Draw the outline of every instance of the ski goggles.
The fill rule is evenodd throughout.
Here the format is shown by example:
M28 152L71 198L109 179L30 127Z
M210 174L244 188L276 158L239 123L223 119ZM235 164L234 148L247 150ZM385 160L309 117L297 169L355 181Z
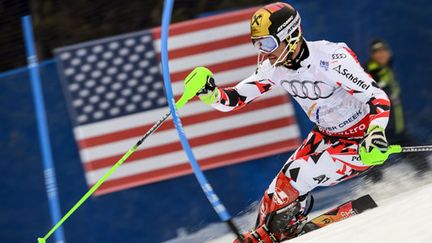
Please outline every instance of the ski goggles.
M276 50L279 46L279 43L274 36L270 35L266 36L265 36L254 38L252 38L252 42L254 46L258 51L266 53L271 53Z

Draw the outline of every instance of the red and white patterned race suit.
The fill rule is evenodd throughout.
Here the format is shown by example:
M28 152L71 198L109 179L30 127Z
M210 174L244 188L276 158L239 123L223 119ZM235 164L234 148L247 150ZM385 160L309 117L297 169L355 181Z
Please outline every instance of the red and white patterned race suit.
M308 136L303 143L288 160L281 171L268 188L267 195L274 195L276 184L281 175L285 176L293 187L298 191L300 195L304 195L318 186L330 186L352 177L368 168L359 158L358 151L358 145L365 132L370 125L378 125L385 128L389 118L390 101L384 92L380 89L372 78L366 73L358 62L354 53L343 43L334 43L326 41L317 41L311 42L305 41L309 54L307 58L300 62L301 67L296 70L289 69L283 66L272 66L268 60L264 61L251 76L238 83L235 87L225 88L219 88L220 94L219 100L211 106L221 111L232 111L242 107L276 87L284 89L297 101L316 127Z

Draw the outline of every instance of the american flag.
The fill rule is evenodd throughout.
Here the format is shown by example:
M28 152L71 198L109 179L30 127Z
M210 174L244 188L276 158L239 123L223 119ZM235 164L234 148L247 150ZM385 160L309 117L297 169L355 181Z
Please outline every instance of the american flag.
M74 134L85 171L88 185L92 186L144 133L168 111L163 85L159 58L161 48L160 27L149 30L112 37L60 48L55 51L69 108L73 122ZM209 169L250 160L294 149L299 143L299 130L295 120L293 108L287 96L283 91L275 89L241 110L225 113L214 110L198 100L191 101L179 111L187 136L202 169ZM174 95L178 100L183 90L183 79L195 66L206 66L214 72L216 83L220 86L233 86L239 81L249 76L256 68L256 53L249 39L249 20L255 8L170 25L169 64ZM97 191L98 195L192 173L192 171L171 120L167 120L152 137L151 135L140 147Z

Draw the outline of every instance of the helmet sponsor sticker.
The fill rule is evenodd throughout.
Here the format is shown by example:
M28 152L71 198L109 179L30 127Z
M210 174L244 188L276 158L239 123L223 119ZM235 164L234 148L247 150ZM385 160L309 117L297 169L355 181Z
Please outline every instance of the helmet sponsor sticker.
M296 15L293 21L291 23L290 21L292 17L292 15L285 23L278 27L277 32L279 32L285 28L286 28L285 34L289 35L297 29L300 25L301 19L299 14L296 14Z
M278 32L287 26L293 18L293 16L290 16L282 25L278 27L277 32Z

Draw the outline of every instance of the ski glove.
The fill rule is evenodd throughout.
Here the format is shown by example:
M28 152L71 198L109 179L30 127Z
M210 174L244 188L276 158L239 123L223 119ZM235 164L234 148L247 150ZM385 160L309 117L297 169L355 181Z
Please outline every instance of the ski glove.
M211 76L209 76L203 89L200 90L197 94L200 99L200 100L209 105L214 103L218 101L220 95L220 91L219 90L215 84L214 78Z
M185 89L197 90L196 94L200 99L200 100L207 104L211 104L216 102L219 98L220 92L215 83L212 72L208 69L204 67L196 67L186 78L185 85Z
M367 132L364 138L360 144L360 156L364 164L369 165L378 165L383 164L388 157L391 151L387 151L388 149L388 144L385 135L385 131L383 127L377 126L372 126L368 128Z

